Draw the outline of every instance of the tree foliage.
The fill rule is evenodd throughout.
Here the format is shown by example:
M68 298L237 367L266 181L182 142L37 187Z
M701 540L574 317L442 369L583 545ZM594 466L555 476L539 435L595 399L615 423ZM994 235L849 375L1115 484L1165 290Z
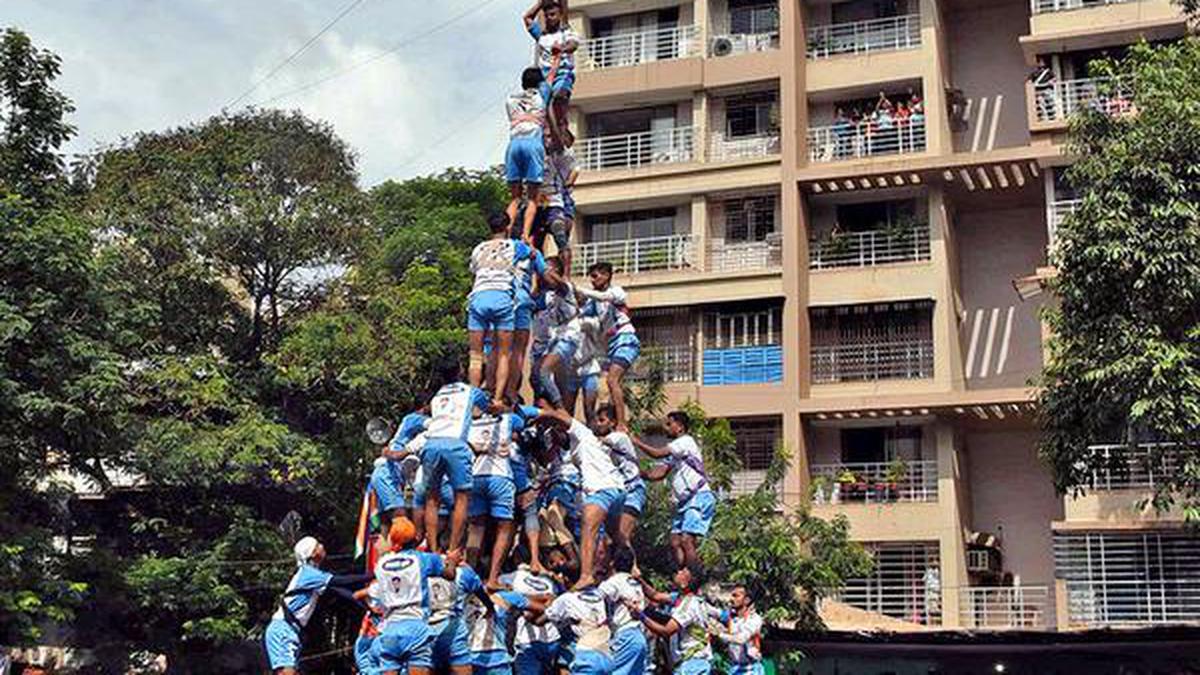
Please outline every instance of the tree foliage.
M37 48L26 34L12 27L0 32L0 194L11 192L45 204L62 183L64 163L58 149L74 135L75 129L65 118L74 108L70 100L52 86L60 72L61 62L58 56L49 51Z
M1147 461L1159 481L1158 507L1166 507L1178 496L1192 519L1200 515L1200 449L1196 435L1200 425L1200 41L1189 38L1169 45L1135 45L1124 60L1093 64L1100 75L1123 78L1134 90L1134 113L1115 116L1098 109L1085 111L1071 122L1070 149L1079 159L1067 174L1082 200L1079 209L1061 226L1055 261L1061 273L1053 286L1061 305L1048 315L1054 334L1041 402L1044 432L1041 450L1052 466L1059 490L1080 489L1103 460L1087 451L1090 444L1154 441L1170 444L1154 447Z

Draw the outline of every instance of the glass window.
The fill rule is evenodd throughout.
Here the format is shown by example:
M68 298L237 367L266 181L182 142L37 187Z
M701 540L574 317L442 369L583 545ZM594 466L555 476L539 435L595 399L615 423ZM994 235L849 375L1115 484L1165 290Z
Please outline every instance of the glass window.
M726 132L729 137L733 138L763 135L778 130L778 111L776 94L773 92L726 99Z
M752 242L764 241L767 237L775 232L775 218L776 198L772 196L763 196L727 200L724 205L725 217L725 239L727 243Z
M675 208L649 210L592 216L588 220L591 230L591 242L619 241L669 236L675 234Z
M777 2L773 0L729 0L731 33L736 34L773 34L779 31L779 14Z

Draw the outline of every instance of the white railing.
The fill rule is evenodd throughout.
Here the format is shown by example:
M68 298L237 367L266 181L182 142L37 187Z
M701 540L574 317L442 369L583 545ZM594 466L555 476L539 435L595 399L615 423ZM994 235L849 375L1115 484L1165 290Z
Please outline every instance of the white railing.
M1092 457L1088 464L1092 469L1088 487L1094 490L1121 490L1136 489L1153 490L1160 486L1165 477L1173 477L1185 474L1184 459L1178 451L1179 445L1171 443L1146 443L1133 446L1117 444L1088 446Z
M1068 199L1064 200L1058 200L1050 203L1049 208L1049 215L1048 248L1051 252L1055 249L1057 234L1067 216L1075 212L1078 208L1082 201L1078 199Z
M960 589L960 622L962 628L978 630L1032 629L1044 629L1049 627L1049 589L1045 586L1015 586L1011 587L966 587Z
M630 375L634 381L643 381L650 376L649 367L651 363L656 363L661 366L663 381L667 383L686 383L696 381L696 350L690 345L680 344L644 345L639 359Z
M910 379L931 378L934 374L934 351L932 338L927 337L889 342L833 345L814 345L811 349L812 381L817 384L890 379Z
M1052 122L1065 121L1072 115L1087 108L1093 109L1113 115L1125 114L1133 111L1133 98L1132 91L1128 84L1108 78L1085 78L1042 84L1034 87L1034 92L1036 119L1040 122Z
M861 585L856 584L848 586L838 593L836 599L855 607L868 611L921 625L941 625L941 598L940 589L932 585L928 585L920 578L913 578L906 582L902 581L894 583Z
M729 496L734 497L738 497L754 493L766 481L767 475L767 470L741 470L733 473L731 487L729 491Z
M850 463L813 465L810 470L812 476L824 478L820 489L814 489L813 499L818 503L851 503L932 502L938 499L937 460L913 460L903 462L903 466L886 463Z
M643 63L692 57L702 55L699 26L694 25L675 27L619 34L589 39L584 42L580 62L585 68L600 69L635 65Z
M817 270L844 267L864 267L895 263L931 260L930 229L925 224L900 232L877 230L858 232L847 232L831 235L827 240L810 242L810 269Z
M715 272L728 272L778 268L782 266L782 236L777 233L768 236L766 240L758 242L731 243L717 242L711 244L708 253L708 270Z
M871 20L812 27L807 31L807 57L812 58L825 58L845 54L861 54L875 51L907 49L921 46L920 15L910 14Z
M710 56L717 57L766 51L779 48L779 33L775 32L765 33L735 34L717 36L712 39L710 49Z
M694 156L694 133L691 126L620 135L587 138L583 140L580 162L585 170L595 170L636 167L645 165L690 162Z
M1072 10L1133 2L1138 0L1031 0L1031 9L1034 14L1047 13Z
M889 124L882 125L873 121L866 121L855 124L847 122L824 127L816 127L808 129L808 140L810 161L819 163L886 155L907 154L924 152L926 148L926 134L924 117L905 120L894 120Z
M713 133L710 138L708 157L708 161L720 161L744 159L752 159L778 155L781 151L781 142L780 135L778 131L768 133L736 137L728 137L722 132Z
M572 274L584 275L589 266L597 262L607 262L612 264L616 273L629 274L667 270L679 270L691 267L693 259L694 239L693 235L672 235L666 236L624 240L597 242L582 244L575 248L572 258Z

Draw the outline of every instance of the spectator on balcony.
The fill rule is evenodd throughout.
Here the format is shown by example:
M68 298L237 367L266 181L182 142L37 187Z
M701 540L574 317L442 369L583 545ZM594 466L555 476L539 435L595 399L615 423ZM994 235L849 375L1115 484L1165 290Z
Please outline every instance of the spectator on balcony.
M645 479L657 482L671 476L671 487L675 510L670 535L671 543L677 565L681 568L698 564L698 540L708 535L715 513L716 500L706 473L703 455L696 441L690 434L690 420L685 412L676 411L668 414L664 424L667 435L672 439L665 448L652 446L639 439L634 439L634 444L648 456L662 462L642 472Z
M533 226L538 210L537 204L540 187L544 179L545 151L543 130L545 123L545 107L538 88L542 81L542 73L536 68L527 68L522 74L522 91L511 95L507 102L510 138L505 161L506 179L510 188L511 200L506 212L510 223L516 223L522 200L525 199L523 226L520 231L522 240L531 244Z
M544 78L540 88L545 106L549 109L550 132L557 147L568 147L571 143L571 136L567 123L567 110L573 90L575 75L574 54L580 44L579 36L570 28L567 19L566 0L536 0L523 16L525 27L537 44L536 63ZM543 16L539 23L539 13Z
M845 109L838 106L835 110L835 116L832 128L835 141L835 157L842 158L849 156L851 153L855 124L847 115Z
M625 374L632 366L640 354L640 342L630 317L626 292L619 286L612 284L613 266L606 262L598 262L590 266L588 272L593 288L577 288L578 294L585 299L582 314L586 317L598 317L604 334L607 338L607 380L610 398L617 411L618 430L627 430L627 413L622 386Z

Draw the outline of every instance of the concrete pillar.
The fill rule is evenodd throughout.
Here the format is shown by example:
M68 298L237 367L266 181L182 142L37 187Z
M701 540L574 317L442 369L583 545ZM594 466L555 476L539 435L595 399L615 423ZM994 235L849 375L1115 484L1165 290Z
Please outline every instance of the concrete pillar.
M926 141L928 151L933 154L947 154L953 152L953 138L950 129L945 90L950 83L949 56L946 43L941 0L919 0L923 60L922 75L922 85L926 119Z
M709 215L707 196L702 194L693 196L691 202L691 233L693 237L693 245L692 260L696 271L705 271L708 267Z
M695 0L693 4L694 19L694 23L697 28L701 53L707 53L708 38L711 33L710 28L710 0Z
M959 334L959 317L962 310L961 302L959 266L954 234L951 209L942 186L936 186L929 189L929 210L932 264L937 284L932 330L934 341L934 381L944 390L965 390L964 362Z
M808 444L803 419L798 413L785 411L783 418L783 435L786 449L792 454L792 460L781 491L781 497L786 508L791 509L807 506L811 480L807 448Z
M710 99L706 91L702 90L693 93L692 110L692 122L694 138L694 159L699 162L707 162L709 153Z
M935 436L938 467L938 479L940 580L942 592L942 625L948 628L960 627L960 589L969 586L964 539L964 529L968 519L969 498L965 488L963 456L955 428L945 421L938 421L933 426Z

